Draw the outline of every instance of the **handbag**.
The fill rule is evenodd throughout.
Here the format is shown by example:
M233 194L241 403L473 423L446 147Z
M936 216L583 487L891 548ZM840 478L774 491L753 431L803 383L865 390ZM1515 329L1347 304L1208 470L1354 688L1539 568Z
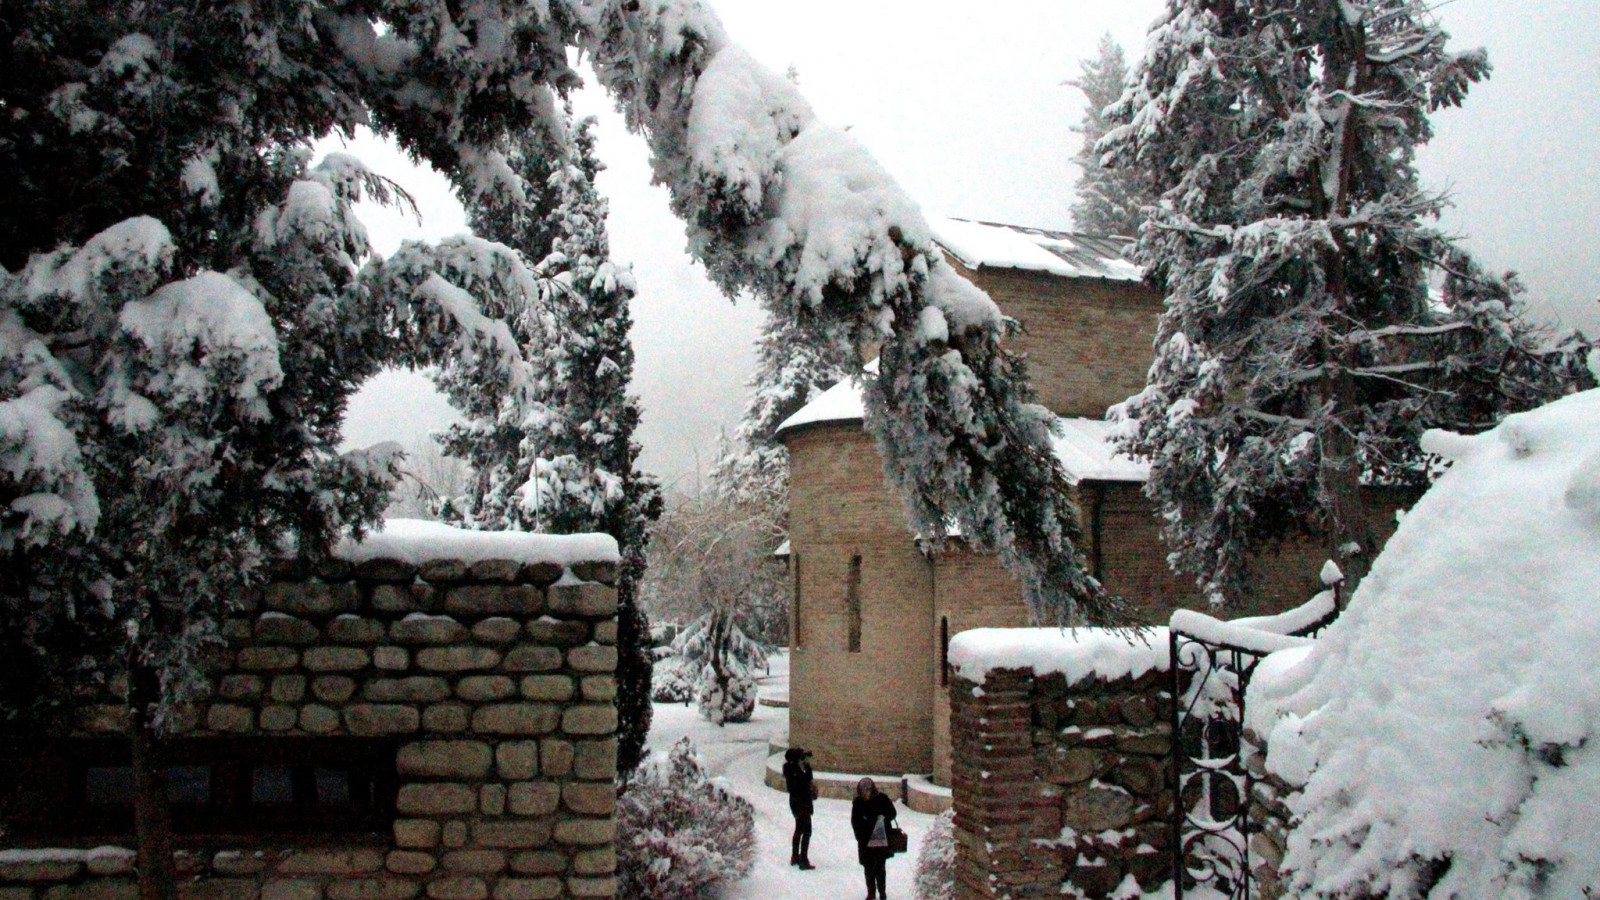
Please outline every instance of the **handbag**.
M888 848L890 855L908 852L908 838L904 831L896 827L891 825L888 830Z
M809 791L810 799L815 800L819 799L819 795L820 793L818 785L814 781L810 784Z

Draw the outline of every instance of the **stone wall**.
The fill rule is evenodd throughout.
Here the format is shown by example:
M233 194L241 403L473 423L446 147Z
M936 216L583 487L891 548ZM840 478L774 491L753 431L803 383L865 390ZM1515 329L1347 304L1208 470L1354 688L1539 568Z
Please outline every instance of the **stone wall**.
M216 696L181 722L175 740L276 736L379 737L394 740L398 781L391 834L311 846L282 842L198 847L190 840L180 862L185 898L259 900L511 900L614 896L616 598L613 561L544 562L436 559L418 565L381 557L356 564L334 560L312 572L294 564L280 568L278 579L241 603L223 630L230 643L213 680ZM104 847L96 851L35 849L0 852L0 900L129 900L136 896L131 852ZM80 735L116 734L123 717L119 705L85 708Z
M1290 894L1280 871L1293 818L1285 801L1296 788L1267 770L1265 764L1267 748L1265 741L1248 728L1243 735L1242 751L1246 768L1251 777L1249 818L1252 826L1249 844L1252 896L1265 900L1277 900Z
M1038 675L1031 669L996 669L978 682L959 676L952 683L953 794L956 813L956 896L961 897L1108 897L1130 877L1146 892L1170 881L1172 787L1169 674L1165 667L1111 680L1092 674L1071 682L1061 673Z

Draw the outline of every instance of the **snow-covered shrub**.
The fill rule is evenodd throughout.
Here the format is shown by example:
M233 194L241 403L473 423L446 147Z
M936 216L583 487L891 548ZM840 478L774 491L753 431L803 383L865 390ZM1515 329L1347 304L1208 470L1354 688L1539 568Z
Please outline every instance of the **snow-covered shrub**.
M702 716L714 724L722 725L749 721L753 715L757 698L756 681L747 669L737 662L719 667L709 663L702 669L698 684L697 705Z
M679 657L668 654L659 656L655 664L652 682L652 698L655 703L688 703L697 697L696 686L698 670Z
M753 867L755 855L754 806L707 777L687 737L676 744L665 761L656 758L643 766L627 791L619 798L617 850L618 854L619 896L649 900L675 900L702 896L712 885L746 877Z
M954 897L954 871L955 853L954 830L954 809L939 814L934 820L919 849L915 874L915 891L919 900L949 900Z

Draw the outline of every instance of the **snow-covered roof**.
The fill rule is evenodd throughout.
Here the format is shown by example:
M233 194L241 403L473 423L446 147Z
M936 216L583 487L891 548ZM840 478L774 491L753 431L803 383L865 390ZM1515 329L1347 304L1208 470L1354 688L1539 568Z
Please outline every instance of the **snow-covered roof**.
M565 566L583 562L617 562L620 558L615 538L604 534L555 535L465 530L436 522L405 519L389 519L380 530L369 532L361 542L342 540L335 552L336 557L352 562L381 558L397 560L414 565L433 560L459 560L469 563L487 560L506 560L522 563L550 562Z
M1404 518L1341 615L1312 646L1273 654L1255 672L1246 706L1250 727L1268 738L1268 768L1305 790L1288 801L1299 822L1284 862L1305 883L1344 885L1351 894L1397 893L1434 860L1450 861L1429 897L1580 897L1600 884L1600 666L1600 617L1595 616L1600 580L1600 390L1590 390L1505 419L1496 429L1473 437L1428 431L1422 446L1453 463Z
M1074 483L1086 480L1099 481L1142 482L1148 479L1148 465L1116 452L1111 440L1116 423L1077 417L1057 418L1057 433L1052 438L1055 454L1070 481ZM800 427L829 423L860 423L864 416L864 401L859 380L847 379L820 395L783 422L777 429L778 436Z
M960 219L935 219L929 222L935 241L971 271L986 267L1040 271L1067 278L1090 278L1123 281L1139 281L1142 277L1142 269L1123 258L1123 252L1132 242L1125 238L1098 236Z

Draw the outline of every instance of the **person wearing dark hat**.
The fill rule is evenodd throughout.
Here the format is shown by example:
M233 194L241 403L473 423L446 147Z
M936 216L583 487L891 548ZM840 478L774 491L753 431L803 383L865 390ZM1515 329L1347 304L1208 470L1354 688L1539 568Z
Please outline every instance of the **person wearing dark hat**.
M789 799L789 804L795 823L791 844L791 864L803 870L815 869L809 860L809 845L812 834L813 801L818 796L811 767L808 761L811 754L802 748L789 748L785 753L785 763L782 770Z

